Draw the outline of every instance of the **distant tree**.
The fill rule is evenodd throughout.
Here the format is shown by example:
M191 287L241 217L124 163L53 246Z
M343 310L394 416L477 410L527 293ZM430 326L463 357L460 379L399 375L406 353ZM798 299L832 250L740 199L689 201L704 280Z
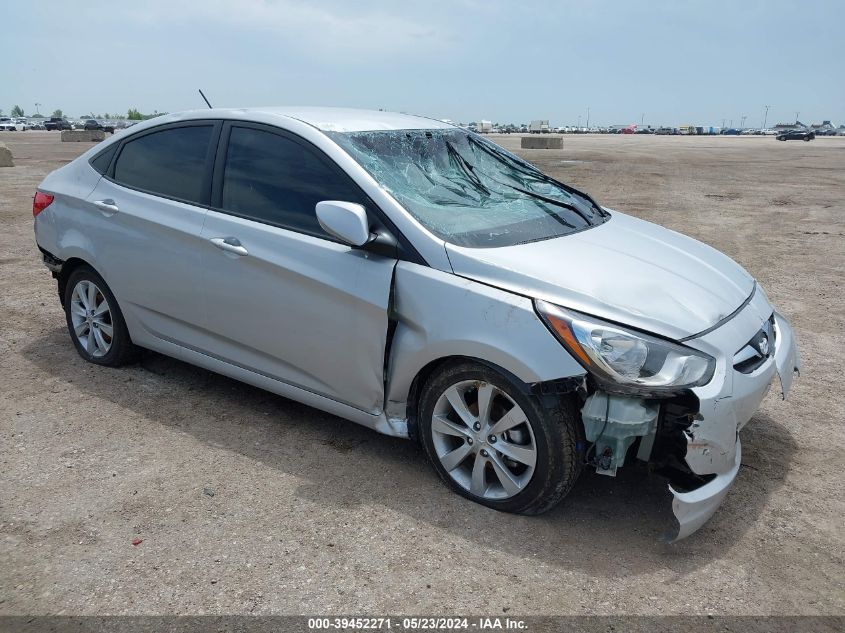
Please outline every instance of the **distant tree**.
M24 111L19 105L15 105L12 109L11 114L12 117L23 117L25 116Z
M153 118L167 114L167 112L159 113L156 109L153 114L146 114L140 113L136 108L129 108L126 118L130 120L145 120Z
M45 118L45 115L38 113L32 115L30 115L30 118Z
M58 109L54 110L51 116L57 118L61 118L63 115L63 113L61 109Z

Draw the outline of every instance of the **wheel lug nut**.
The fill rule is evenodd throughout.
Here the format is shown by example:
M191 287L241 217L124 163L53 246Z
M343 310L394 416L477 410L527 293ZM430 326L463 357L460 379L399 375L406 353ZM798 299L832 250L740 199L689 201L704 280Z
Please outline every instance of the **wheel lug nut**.
M467 438L467 443L470 445L474 444L473 443L473 439L471 438Z
M488 456L488 452L484 449L483 449L480 451L482 456L486 457Z
M481 429L481 426L479 422L475 422L473 429L477 431Z
M491 444L496 442L497 440L496 436L495 435L491 435L489 436L488 437L488 442L491 443Z

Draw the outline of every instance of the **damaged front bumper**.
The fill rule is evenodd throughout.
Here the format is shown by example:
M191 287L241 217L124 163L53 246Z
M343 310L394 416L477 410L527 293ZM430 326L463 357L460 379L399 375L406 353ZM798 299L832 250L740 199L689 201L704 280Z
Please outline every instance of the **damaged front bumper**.
M638 442L636 457L669 477L674 513L680 527L673 541L686 537L701 527L716 511L736 478L741 464L741 447L739 432L756 412L777 375L784 400L788 394L795 373L800 370L800 361L793 332L787 321L773 309L762 291L755 294L740 312L717 328L683 343L704 352L716 360L714 375L708 384L666 398L611 394L597 389L587 398L581 411L586 440L592 443L587 453L588 462L601 474L615 476L617 468L623 467L628 449Z
M716 476L713 480L699 488L686 492L678 492L670 484L669 488L674 497L673 504L673 512L679 523L679 529L673 540L679 540L688 536L700 528L716 512L737 476L741 462L741 443L738 437L735 444L734 465L726 472Z
M711 353L717 350L742 350L747 346L750 332L764 331L773 339L761 363L750 371L741 371L735 363L735 356L725 357L723 351L716 377L710 384L692 390L700 402L699 410L683 433L686 444L685 462L694 474L713 478L702 486L691 490L680 491L669 485L674 498L673 510L679 524L679 530L675 540L686 537L702 526L716 511L736 477L741 463L741 445L738 434L758 409L777 374L783 399L787 398L795 372L800 372L800 359L792 329L787 321L772 309L761 292L760 298L753 302L734 319L718 329L689 344Z

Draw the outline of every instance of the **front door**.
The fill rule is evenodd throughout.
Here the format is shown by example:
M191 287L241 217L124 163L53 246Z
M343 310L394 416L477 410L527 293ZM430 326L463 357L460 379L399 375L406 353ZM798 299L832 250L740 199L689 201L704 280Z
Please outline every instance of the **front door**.
M211 211L206 214L201 250L208 339L203 343L209 353L226 361L374 414L382 411L384 355L388 322L388 306L395 260L342 245L324 233L316 220L315 207L320 200L341 200L371 205L353 182L335 164L304 141L280 131L249 124L234 124L225 126L218 161L225 161L216 172Z

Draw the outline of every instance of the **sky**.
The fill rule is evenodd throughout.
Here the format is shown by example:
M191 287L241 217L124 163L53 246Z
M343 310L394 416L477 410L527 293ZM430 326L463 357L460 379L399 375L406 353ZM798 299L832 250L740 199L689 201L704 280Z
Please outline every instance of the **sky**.
M145 113L204 108L196 89L202 88L214 106L309 105L380 108L466 122L486 119L500 123L548 119L555 125L586 124L588 112L590 124L713 125L761 126L768 105L767 125L799 119L810 124L826 119L845 125L845 0L584 0L530 1L428 0L424 2L380 0L152 0L41 1L7 5L0 28L0 106L6 115L16 103L28 113L61 110L69 116L137 109Z

